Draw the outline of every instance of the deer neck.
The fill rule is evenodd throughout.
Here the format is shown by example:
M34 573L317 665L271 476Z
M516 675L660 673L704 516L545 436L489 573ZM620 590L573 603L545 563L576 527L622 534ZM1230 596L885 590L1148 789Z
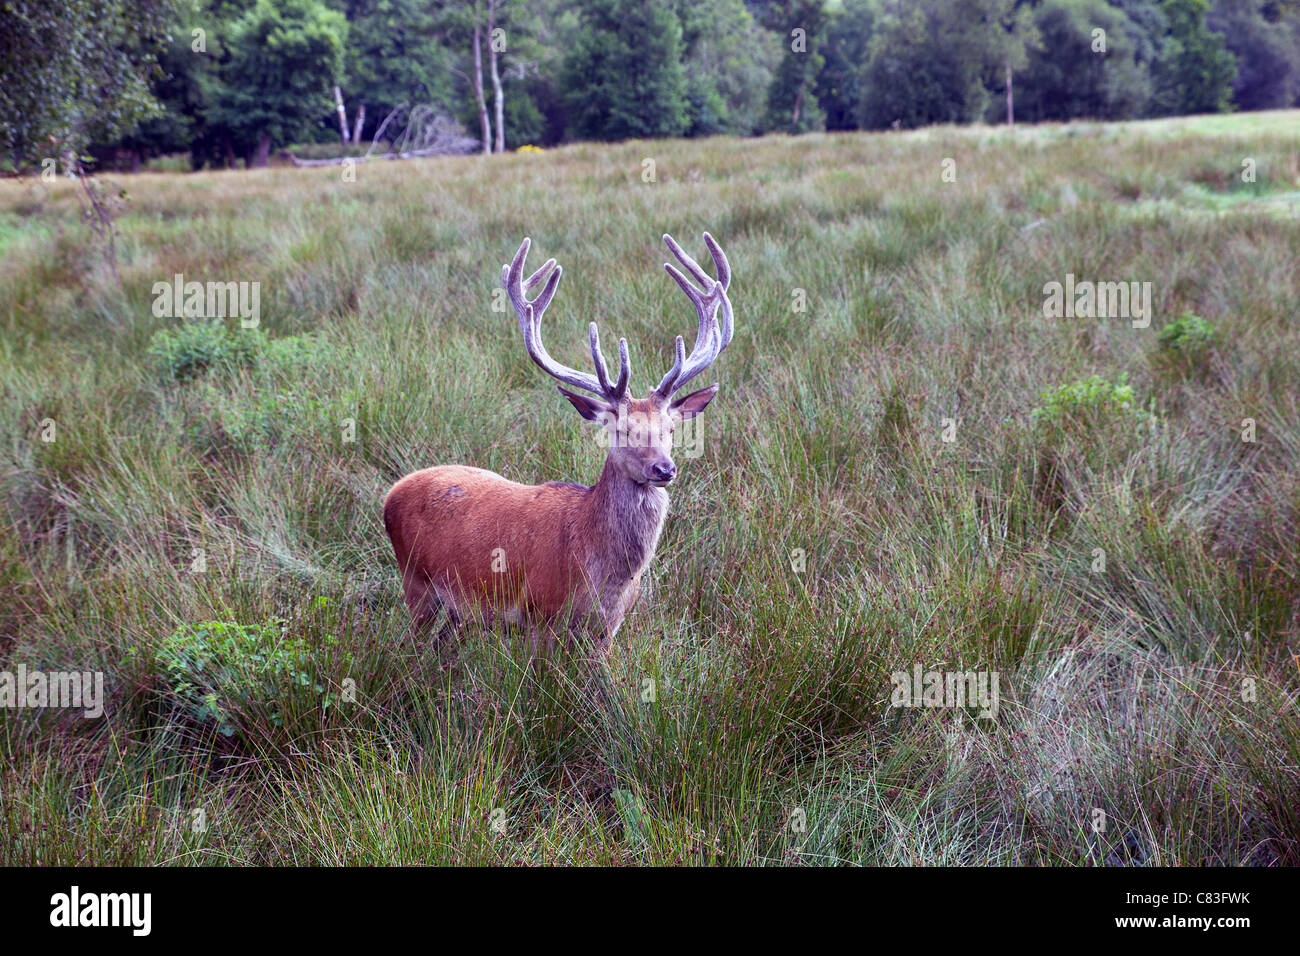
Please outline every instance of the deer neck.
M669 501L668 493L662 488L633 481L620 471L607 459L599 481L592 490L590 501L590 519L602 565L596 576L606 581L626 581L640 574L653 557L667 512Z

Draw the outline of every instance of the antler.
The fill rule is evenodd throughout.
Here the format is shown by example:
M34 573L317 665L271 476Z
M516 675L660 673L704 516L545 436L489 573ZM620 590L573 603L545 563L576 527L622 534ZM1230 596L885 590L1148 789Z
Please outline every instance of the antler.
M557 363L549 354L541 340L540 321L556 291L563 271L552 257L526 280L522 281L523 268L531 240L525 237L510 266L502 266L503 283L516 312L527 352L536 364L553 377L567 384L604 397L613 402L619 401L626 392L630 376L630 365L626 339L619 339L620 368L617 381L610 383L606 362L600 347L597 325L593 321L589 327L589 341L596 375L582 372ZM546 279L546 283L539 295L531 303L524 294Z
M665 268L696 307L699 317L697 337L689 358L685 356L684 343L681 335L675 338L675 363L656 388L654 393L666 400L687 382L711 365L731 341L734 329L733 310L726 293L730 282L730 266L723 251L709 233L705 232L704 239L718 271L718 279L714 280L667 234L663 238L667 246L703 288L697 288L672 264L665 263ZM721 327L716 317L720 307L722 315Z

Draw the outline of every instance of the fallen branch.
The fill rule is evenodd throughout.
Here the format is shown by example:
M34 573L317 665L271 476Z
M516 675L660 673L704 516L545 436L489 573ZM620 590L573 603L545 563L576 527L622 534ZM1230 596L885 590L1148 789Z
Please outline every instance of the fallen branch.
M391 152L374 155L364 155L353 157L338 157L322 159L300 159L287 151L282 153L294 167L318 167L334 165L341 165L347 161L366 162L372 160L401 160L446 155L463 155L477 150L479 145L477 140L471 140L472 145L469 149L449 150L439 147L401 152Z
M292 165L302 167L315 167L341 165L349 160L364 162L374 159L398 160L445 155L464 155L480 148L479 141L467 136L457 122L435 112L430 106L418 105L408 111L404 103L392 111L378 128L367 152L363 155L332 157L324 159L300 159L287 150L282 152ZM390 122L402 112L408 112L406 127L394 139L387 153L374 154L375 148Z
M402 111L408 109L408 104L404 103L392 110L380 125L372 138L371 144L365 155L368 157L372 154L377 143L382 140L383 134L392 120Z

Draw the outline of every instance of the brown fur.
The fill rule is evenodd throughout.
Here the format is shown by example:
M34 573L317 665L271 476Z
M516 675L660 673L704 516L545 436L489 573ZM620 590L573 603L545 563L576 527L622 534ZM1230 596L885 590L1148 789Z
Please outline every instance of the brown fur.
M384 501L384 519L401 571L406 601L418 627L428 627L444 604L455 621L470 617L528 624L533 631L552 638L570 616L600 645L606 648L637 598L641 576L654 555L668 507L668 493L648 479L656 465L673 467L670 457L672 422L703 407L716 391L716 385L686 397L665 410L657 399L625 399L623 420L647 424L636 445L613 440L600 480L591 488L565 483L522 485L482 469L458 465L434 467L407 475L392 488ZM611 436L619 435L619 416L600 400L566 393L581 413L601 422Z

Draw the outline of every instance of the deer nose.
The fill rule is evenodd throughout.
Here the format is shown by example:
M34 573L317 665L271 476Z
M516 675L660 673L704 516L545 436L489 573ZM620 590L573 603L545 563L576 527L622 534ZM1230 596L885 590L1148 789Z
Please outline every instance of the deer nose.
M675 464L671 462L657 463L651 467L651 476L654 481L667 483L672 481L675 478L677 471Z

